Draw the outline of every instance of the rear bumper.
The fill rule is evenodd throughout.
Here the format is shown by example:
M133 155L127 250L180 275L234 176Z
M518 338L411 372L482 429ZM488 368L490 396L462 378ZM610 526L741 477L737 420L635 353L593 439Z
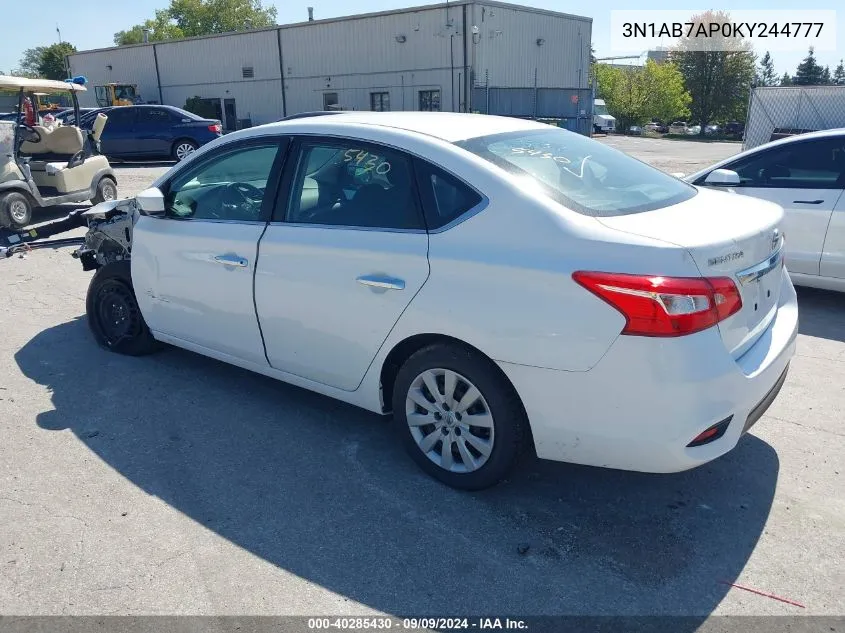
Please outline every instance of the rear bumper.
M732 359L715 328L677 339L620 336L597 366L586 372L568 372L504 363L499 364L517 389L528 415L539 458L645 472L675 472L689 469L712 460L731 450L744 432L761 417L775 399L785 379L788 365L795 352L798 323L797 297L785 270L777 315L758 341L739 359ZM700 432L731 416L727 431L715 441L695 447L687 446Z

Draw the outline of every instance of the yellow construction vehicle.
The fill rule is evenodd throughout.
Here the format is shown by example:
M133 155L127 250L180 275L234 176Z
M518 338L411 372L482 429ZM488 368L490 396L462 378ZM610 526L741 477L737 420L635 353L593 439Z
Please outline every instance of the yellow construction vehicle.
M95 86L95 95L97 103L100 107L132 105L142 103L136 84L116 83L110 83L105 85Z

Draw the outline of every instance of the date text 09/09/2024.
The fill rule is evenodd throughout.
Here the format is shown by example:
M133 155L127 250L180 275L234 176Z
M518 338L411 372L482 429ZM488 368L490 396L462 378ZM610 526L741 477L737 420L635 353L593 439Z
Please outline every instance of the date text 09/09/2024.
M524 620L507 618L486 617L474 618L445 618L431 617L395 619L387 617L324 617L320 618L309 618L307 624L308 630L349 630L353 631L387 629L405 630L528 630L528 625Z
M622 26L622 37L627 38L663 37L680 38L748 38L789 37L820 38L824 22L734 22L625 22Z

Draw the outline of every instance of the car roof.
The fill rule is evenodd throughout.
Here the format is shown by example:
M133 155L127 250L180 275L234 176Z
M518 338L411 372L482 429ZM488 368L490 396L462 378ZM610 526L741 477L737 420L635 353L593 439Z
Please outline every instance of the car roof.
M845 128L835 128L833 129L823 130L798 134L762 144L731 156L694 173L684 177L684 180L691 181L698 179L703 175L739 159L765 151L782 146L814 139L834 138L840 136L845 136Z
M369 112L345 111L340 113L332 112L330 116L309 116L267 124L254 129L262 129L265 133L275 128L282 132L289 127L307 128L313 132L335 130L349 124L370 125L423 134L449 142L502 133L536 129L549 129L549 125L528 120L508 117L461 113L425 112Z

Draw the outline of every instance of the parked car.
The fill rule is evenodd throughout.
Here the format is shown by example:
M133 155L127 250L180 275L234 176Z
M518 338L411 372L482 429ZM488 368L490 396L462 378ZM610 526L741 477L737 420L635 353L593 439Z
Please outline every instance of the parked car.
M673 134L687 134L688 128L687 122L677 121L670 124L668 129L668 133Z
M74 111L72 108L68 108L57 113L53 114L54 118L63 125L76 125L76 119ZM80 120L84 115L99 109L95 108L79 108L80 116Z
M221 136L222 132L221 121L213 119L206 119L176 107L163 105L114 106L107 111L108 121L101 138L102 152L111 158L124 159L171 159L181 161L201 146Z
M636 136L642 135L643 131L642 127L637 125L633 125L629 127L628 132L631 135L638 135Z
M699 186L727 189L737 194L775 202L785 209L784 231L787 237L785 244L785 261L794 284L845 291L845 128L792 136L760 146L733 156L684 179Z
M735 121L731 121L726 124L724 131L726 135L734 137L739 139L743 138L745 125L743 123Z
M668 472L690 469L728 452L774 400L794 351L797 323L796 295L773 244L784 215L778 206L692 186L589 138L538 122L473 114L349 112L289 120L232 133L195 152L133 199L103 204L93 210L85 246L75 253L86 269L99 268L89 285L88 320L96 341L112 351L136 356L154 351L160 342L168 342L384 414L392 412L398 437L421 468L451 486L474 489L491 485L506 476L523 446L532 443L541 458L641 471Z
M699 125L692 125L694 126L689 126L686 130L686 134L689 135L699 135L701 131L701 126Z
M91 129L98 113L102 113L107 116L112 107L104 107L102 108L90 108L87 112L80 114L79 127L83 129Z
M719 125L715 124L710 124L705 127L705 135L715 136L721 134L721 129Z

